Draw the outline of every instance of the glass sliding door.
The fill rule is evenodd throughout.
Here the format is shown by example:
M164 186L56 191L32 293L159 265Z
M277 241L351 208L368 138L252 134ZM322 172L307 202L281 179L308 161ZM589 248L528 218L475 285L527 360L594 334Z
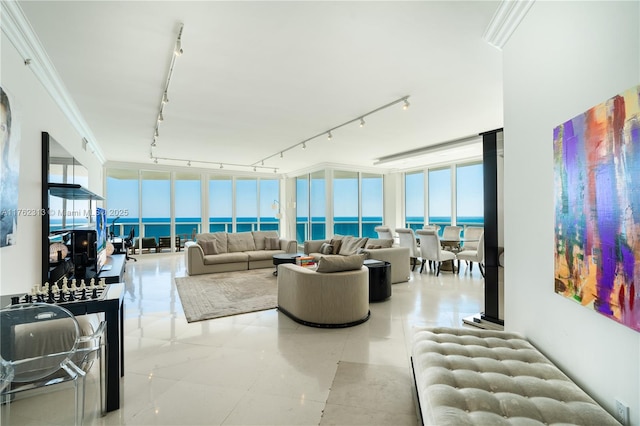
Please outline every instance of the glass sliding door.
M231 176L224 176L212 175L209 178L209 232L232 232L233 200L233 184Z
M484 196L483 173L483 166L481 162L476 164L464 165L456 167L456 224L460 226L484 226Z
M128 236L133 227L135 236L140 236L140 231L139 224L140 220L139 207L139 172L136 170L118 169L107 169L106 186L107 223L109 224L109 233L115 236L124 238Z
M141 237L150 238L154 238L157 244L160 237L169 237L171 233L170 225L171 217L171 196L170 183L171 177L169 172L147 171L142 171L141 175L142 195L142 227Z
M334 234L356 236L360 236L359 215L359 196L358 173L346 171L335 171L333 179L333 206Z
M260 230L279 230L280 217L281 207L279 201L279 179L259 179L260 209L259 226Z
M429 188L429 197L428 201L429 211L429 224L440 225L440 236L444 226L452 225L452 205L451 168L438 169L429 170L428 174Z
M183 245L185 241L194 239L196 234L200 233L200 229L202 220L201 209L201 185L200 174L194 173L182 173L180 172L175 174L174 188L175 194L175 219L174 234L180 238L180 244Z
M422 171L405 174L405 227L413 229L420 229L424 227L425 209L425 195L424 172Z
M236 224L236 228L235 232L247 232L257 230L258 205L257 196L257 180L254 178L247 178L241 177L236 179L235 186L235 202Z
M383 212L384 208L383 199L383 176L378 174L362 173L361 180L361 200L362 222L362 237L377 238L377 234L375 231L375 227L383 224Z

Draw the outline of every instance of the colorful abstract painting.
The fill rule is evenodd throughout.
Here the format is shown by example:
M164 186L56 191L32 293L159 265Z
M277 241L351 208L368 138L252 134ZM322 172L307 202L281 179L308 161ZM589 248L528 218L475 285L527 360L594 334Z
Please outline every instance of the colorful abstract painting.
M640 84L594 107L554 129L555 209L555 291L635 330L640 332L640 297L638 289L640 282Z

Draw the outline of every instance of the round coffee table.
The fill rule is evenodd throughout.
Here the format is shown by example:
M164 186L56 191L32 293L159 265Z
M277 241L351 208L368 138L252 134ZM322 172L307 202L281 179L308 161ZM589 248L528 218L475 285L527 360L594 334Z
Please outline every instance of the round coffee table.
M273 255L273 263L275 267L275 271L273 273L274 277L278 275L277 267L279 264L290 263L295 264L298 257L305 256L305 253L284 253L278 254Z
M388 299L392 295L391 274L391 264L390 262L371 259L364 261L364 265L369 269L369 301L372 302L382 301Z

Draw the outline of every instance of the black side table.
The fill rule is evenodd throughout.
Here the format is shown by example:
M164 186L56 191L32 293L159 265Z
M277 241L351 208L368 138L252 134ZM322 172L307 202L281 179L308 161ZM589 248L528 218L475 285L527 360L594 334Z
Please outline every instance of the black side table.
M391 262L383 261L372 259L364 260L364 264L369 270L369 301L372 302L383 301L390 297L392 293L391 276Z
M277 265L287 263L295 264L298 257L307 256L303 253L286 253L282 254L277 254L273 255L273 263L275 267L274 276L278 276Z

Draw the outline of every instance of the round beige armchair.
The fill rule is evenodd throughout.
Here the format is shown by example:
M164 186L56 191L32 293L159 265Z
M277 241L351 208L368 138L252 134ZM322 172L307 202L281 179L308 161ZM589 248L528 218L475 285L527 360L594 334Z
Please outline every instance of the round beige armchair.
M354 326L367 321L369 317L369 297L368 268L363 266L356 270L337 272L317 272L311 269L291 264L280 264L278 272L278 309L295 321L308 326L333 328Z

